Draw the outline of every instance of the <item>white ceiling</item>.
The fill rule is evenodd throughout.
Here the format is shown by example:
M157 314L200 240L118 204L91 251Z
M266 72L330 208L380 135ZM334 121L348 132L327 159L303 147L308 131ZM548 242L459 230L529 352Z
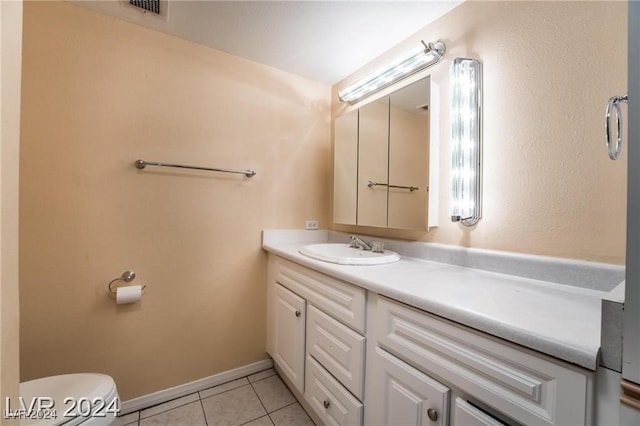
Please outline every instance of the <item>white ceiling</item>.
M348 76L362 66L460 4L464 0L436 1L315 1L311 0L293 1L218 1L168 0L167 19L141 13L128 5L128 0L93 1L71 0L75 3L125 20L202 44L326 84L334 84Z

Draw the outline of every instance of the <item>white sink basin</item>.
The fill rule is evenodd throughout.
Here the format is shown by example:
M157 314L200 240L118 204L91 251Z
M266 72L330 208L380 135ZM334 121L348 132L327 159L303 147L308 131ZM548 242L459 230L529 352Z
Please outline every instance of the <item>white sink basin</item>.
M344 265L374 265L392 263L400 260L400 256L396 253L392 251L386 250L382 253L367 251L357 248L351 248L349 244L331 243L325 243L321 244L313 244L305 246L299 250L300 253L317 260Z

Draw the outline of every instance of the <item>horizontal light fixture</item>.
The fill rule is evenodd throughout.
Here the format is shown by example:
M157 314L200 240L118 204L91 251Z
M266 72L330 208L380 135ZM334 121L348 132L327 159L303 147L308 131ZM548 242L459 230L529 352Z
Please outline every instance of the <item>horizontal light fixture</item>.
M481 219L481 134L482 72L480 62L474 59L456 58L452 63L450 75L450 110L451 132L451 175L450 179L451 199L451 220L467 226L475 225Z
M372 73L339 91L338 94L340 101L353 104L376 92L381 90L417 72L435 64L443 57L446 50L446 46L441 40L434 43L426 43L422 40L422 46L407 52L396 59L384 67Z

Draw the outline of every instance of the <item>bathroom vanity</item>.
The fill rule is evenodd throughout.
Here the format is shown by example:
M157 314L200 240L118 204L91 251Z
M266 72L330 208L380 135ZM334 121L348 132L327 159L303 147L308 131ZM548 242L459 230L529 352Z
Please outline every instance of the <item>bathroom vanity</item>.
M345 266L318 261L300 254L298 250L313 241L296 241L295 232L265 231L263 246L268 253L267 349L284 380L316 420L328 424L425 424L450 425L542 424L573 425L594 423L595 374L600 343L600 304L604 291L594 288L586 288L404 256L397 263L371 266ZM559 280L579 279L580 271L589 273L596 280L616 280L625 273L621 269L595 264L596 271L581 270L592 266L570 265L571 271ZM520 269L524 275L552 273L563 275L561 264L548 264L545 272L521 259ZM329 235L340 238L338 233L309 234L320 242ZM496 269L501 260L484 260ZM554 262L548 258L542 258L542 262Z

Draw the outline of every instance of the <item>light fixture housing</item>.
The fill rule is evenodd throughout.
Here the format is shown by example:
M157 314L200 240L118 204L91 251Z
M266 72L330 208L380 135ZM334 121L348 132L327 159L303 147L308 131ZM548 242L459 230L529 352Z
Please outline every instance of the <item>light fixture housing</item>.
M450 77L450 109L451 131L451 174L450 178L451 204L451 220L467 226L474 226L481 219L481 178L482 94L482 67L480 62L474 59L462 58L455 58L451 66Z
M390 63L339 91L338 94L340 101L354 104L370 95L390 86L403 79L435 64L441 60L446 50L445 44L441 41L427 43L421 41L422 45L419 48L413 49L400 56Z

